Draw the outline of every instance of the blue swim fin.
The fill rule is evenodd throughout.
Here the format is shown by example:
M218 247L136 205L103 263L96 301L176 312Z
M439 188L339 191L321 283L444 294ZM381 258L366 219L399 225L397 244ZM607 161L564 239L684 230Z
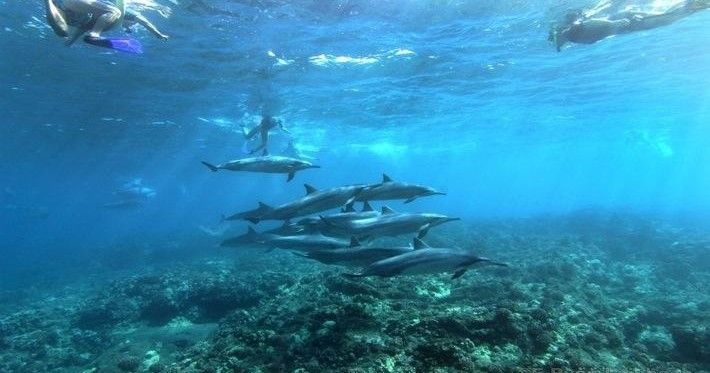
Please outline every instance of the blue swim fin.
M86 36L84 40L86 43L101 47L108 48L128 53L139 54L143 53L142 46L138 40L131 38L126 37L118 38L98 38Z

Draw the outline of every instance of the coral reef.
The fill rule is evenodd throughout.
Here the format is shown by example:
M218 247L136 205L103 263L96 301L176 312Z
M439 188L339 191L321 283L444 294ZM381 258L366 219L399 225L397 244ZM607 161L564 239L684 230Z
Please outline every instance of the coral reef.
M502 372L561 369L565 371L648 371L710 371L710 294L703 290L710 279L710 255L701 234L637 216L584 214L574 217L475 223L465 227L446 227L429 239L434 243L464 242L463 246L511 263L511 268L485 267L452 281L449 275L348 279L341 276L343 269L302 260L284 252L254 252L222 253L156 272L120 278L99 291L78 289L71 297L45 299L0 317L0 371L224 372L229 371L365 372L474 371Z

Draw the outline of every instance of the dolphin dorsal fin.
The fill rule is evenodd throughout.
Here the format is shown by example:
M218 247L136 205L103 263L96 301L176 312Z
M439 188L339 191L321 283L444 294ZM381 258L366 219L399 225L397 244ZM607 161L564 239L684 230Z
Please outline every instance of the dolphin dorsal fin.
M261 202L258 202L259 205L259 209L263 209L270 210L272 209L272 207L260 201Z
M305 190L306 188L306 193L307 195L311 194L318 191L317 190L317 189L311 185L309 184L304 184Z
M362 212L365 212L374 211L374 210L371 205L370 205L368 201L364 201L363 205Z
M382 182L385 183L394 181L388 176L389 175L383 173Z
M428 245L419 238L417 237L416 236L413 240L413 246L415 250L423 249L425 248L429 248L430 246Z
M382 214L391 214L395 213L395 211L389 207L387 206L382 206Z
M268 149L265 148L262 153L262 156L268 156L269 154Z
M361 242L358 240L356 236L352 236L351 239L349 247L356 247L361 246Z
M345 205L345 207L340 211L344 213L355 212L355 210L353 206L353 203L352 203Z

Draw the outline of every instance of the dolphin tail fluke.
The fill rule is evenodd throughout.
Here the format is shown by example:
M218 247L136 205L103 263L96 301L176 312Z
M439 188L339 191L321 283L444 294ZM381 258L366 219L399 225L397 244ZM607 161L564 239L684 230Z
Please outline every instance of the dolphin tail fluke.
M219 170L219 167L216 166L204 161L200 162L205 165L207 167L213 172L215 172Z
M287 182L288 182L292 180L295 176L295 172L290 172L288 173Z

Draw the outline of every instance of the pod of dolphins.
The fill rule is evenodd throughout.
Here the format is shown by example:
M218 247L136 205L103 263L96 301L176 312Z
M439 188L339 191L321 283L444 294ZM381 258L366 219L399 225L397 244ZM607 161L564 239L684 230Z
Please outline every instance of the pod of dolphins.
M262 202L254 209L222 217L226 220L245 220L255 224L267 220L283 221L283 226L260 233L250 226L246 233L223 241L221 247L264 247L270 250L276 248L290 250L297 256L314 260L326 264L361 268L359 272L344 274L348 277L366 277L370 276L389 277L408 274L452 273L452 279L460 277L471 267L484 264L503 266L507 265L455 248L431 247L422 241L430 229L442 224L460 219L439 214L397 212L384 205L380 212L372 208L369 201L403 200L406 204L422 197L445 194L427 186L398 182L384 174L381 183L349 185L320 190L308 184L304 184L306 193L302 198L276 206L272 206ZM202 161L211 171L225 170L288 174L288 181L292 180L296 172L310 168L320 168L309 162L293 158L277 156L263 156L229 161L216 166ZM362 244L380 237L409 235L417 235L409 246L398 247L366 246ZM361 211L355 211L354 202L363 202ZM339 212L327 215L323 212L340 208Z

